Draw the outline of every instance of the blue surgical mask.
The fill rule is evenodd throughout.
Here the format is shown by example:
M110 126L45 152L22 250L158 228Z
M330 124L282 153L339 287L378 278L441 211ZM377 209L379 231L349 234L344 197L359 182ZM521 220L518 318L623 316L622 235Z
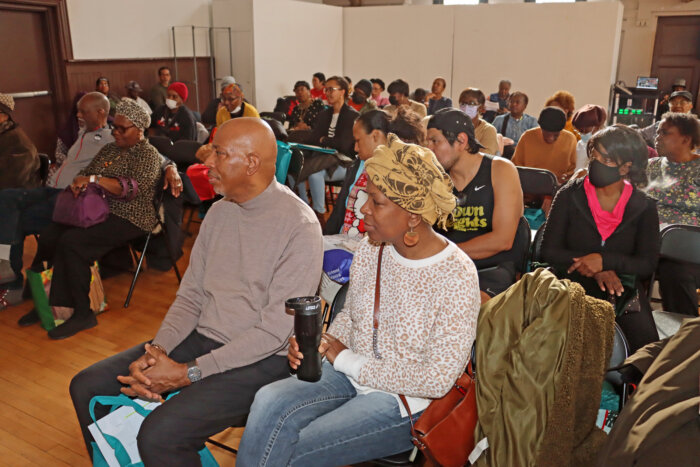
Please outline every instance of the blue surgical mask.
M467 116L472 119L476 117L478 114L478 110L479 106L475 105L461 104L460 106L460 110L464 112Z
M581 138L581 141L585 144L589 143L588 142L591 138L593 134L592 132L588 132L590 133L586 133L580 134Z

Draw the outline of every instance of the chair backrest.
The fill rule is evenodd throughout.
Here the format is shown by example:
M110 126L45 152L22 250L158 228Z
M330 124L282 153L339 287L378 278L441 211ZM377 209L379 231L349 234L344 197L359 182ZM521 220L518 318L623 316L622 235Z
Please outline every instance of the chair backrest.
M196 151L203 145L197 141L185 140L179 140L174 143L168 156L177 166L179 171L186 171L189 166L198 162L196 158Z
M523 249L521 253L520 261L516 266L517 272L523 273L527 272L527 267L530 254L531 234L531 230L528 222L525 217L521 217L516 232L516 242L521 245ZM521 241L517 242L518 238L519 236Z
M161 155L167 157L171 157L169 155L173 145L172 141L168 137L164 136L155 135L148 137L149 143L155 147Z
M275 111L271 112L261 112L260 115L261 118L266 118L275 120L281 123L285 123L286 119L286 117L285 113L278 111Z
M614 323L614 341L613 348L608 367L612 368L620 366L629 356L629 345L623 331L621 329L617 323ZM620 372L616 370L606 372L605 379L614 385L619 386L623 385L622 376Z
M201 122L197 121L196 124L196 137L198 142L202 144L204 144L208 141L210 134L209 132L206 128Z
M349 287L349 281L343 285L337 293L335 297L331 306L329 320L329 326L335 317L342 309L344 305Z
M677 260L688 263L700 264L700 226L674 224L668 226L661 231L661 235L660 256L668 259Z
M50 159L48 155L44 153L39 153L38 155L40 164L38 172L42 185L46 185L48 179L50 164Z
M304 155L302 150L297 148L292 148L291 156L287 174L291 177L296 181L301 173L304 163Z
M528 195L553 196L556 192L558 188L558 185L556 177L551 171L545 169L517 166L520 181L523 194Z
M542 251L541 253L542 245L543 233L545 229L546 223L545 221L538 229L532 241L531 248L531 253L530 258L532 262L542 262Z

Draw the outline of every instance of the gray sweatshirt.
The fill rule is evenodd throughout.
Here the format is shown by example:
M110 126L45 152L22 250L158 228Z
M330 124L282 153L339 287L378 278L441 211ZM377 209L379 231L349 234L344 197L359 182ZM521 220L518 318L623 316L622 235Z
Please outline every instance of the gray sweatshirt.
M254 363L274 354L284 355L293 329L293 317L285 313L284 301L288 298L315 294L322 272L323 246L321 228L313 211L286 187L273 180L265 191L253 199L241 204L223 200L216 202L207 213L191 253L190 262L174 301L153 341L170 352L194 330L224 345L196 359L204 377Z
M81 130L75 143L71 146L63 163L48 181L47 186L55 188L63 189L70 185L79 172L87 167L96 155L105 145L114 141L110 128L106 127L91 131Z

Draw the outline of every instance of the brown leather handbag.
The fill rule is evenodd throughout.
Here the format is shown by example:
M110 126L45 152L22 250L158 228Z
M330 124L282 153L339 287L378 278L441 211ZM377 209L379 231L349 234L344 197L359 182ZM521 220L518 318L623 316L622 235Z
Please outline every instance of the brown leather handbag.
M467 465L469 455L475 447L474 433L478 418L476 402L476 381L470 360L465 373L460 376L446 395L432 402L415 423L406 399L404 395L399 396L409 416L411 423L412 442L424 455L429 462L444 467L461 467ZM377 345L377 332L379 327L381 262L384 244L379 248L379 255L375 288L373 348L376 357L381 358Z

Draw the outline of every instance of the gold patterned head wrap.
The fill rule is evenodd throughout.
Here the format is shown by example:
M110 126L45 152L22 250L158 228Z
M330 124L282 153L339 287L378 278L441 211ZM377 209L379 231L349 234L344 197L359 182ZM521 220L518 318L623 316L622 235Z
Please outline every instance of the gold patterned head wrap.
M447 221L456 205L456 201L451 180L437 160L433 152L426 148L417 145L404 143L395 134L389 134L387 145L381 145L375 149L373 156L364 163L370 181L390 200L409 212L420 215L430 225L437 223L438 227L445 229Z
M135 101L131 99L123 99L116 105L116 115L121 115L131 121L135 126L141 130L144 130L150 126L151 120L150 115Z

